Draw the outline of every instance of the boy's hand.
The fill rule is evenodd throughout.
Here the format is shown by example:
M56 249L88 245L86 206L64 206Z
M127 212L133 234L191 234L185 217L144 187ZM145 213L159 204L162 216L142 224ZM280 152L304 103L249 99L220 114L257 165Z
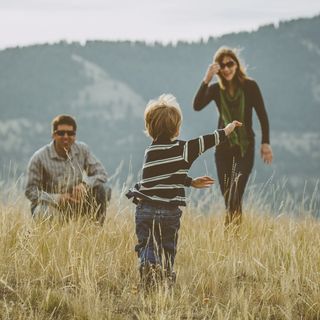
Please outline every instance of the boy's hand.
M192 187L197 188L207 188L211 186L215 182L214 179L208 176L201 176L203 177L198 177L192 180L191 185Z
M242 126L242 123L236 120L232 121L234 122L228 124L224 129L226 136L227 136L233 132L236 127L238 127Z

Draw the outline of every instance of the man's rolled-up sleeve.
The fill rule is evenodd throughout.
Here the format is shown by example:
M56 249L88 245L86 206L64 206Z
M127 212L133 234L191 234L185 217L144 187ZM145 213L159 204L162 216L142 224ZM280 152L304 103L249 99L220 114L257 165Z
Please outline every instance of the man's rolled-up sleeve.
M27 181L25 191L25 195L32 203L37 204L41 202L46 203L50 205L57 205L60 196L59 194L44 192L46 191L41 190L41 182L43 174L43 170L40 159L36 156L33 156L30 161L28 166L27 173Z

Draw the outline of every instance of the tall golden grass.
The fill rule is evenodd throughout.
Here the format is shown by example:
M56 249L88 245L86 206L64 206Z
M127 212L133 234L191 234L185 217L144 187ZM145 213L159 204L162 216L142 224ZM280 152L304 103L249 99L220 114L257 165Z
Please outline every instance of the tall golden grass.
M320 222L311 216L291 217L286 214L274 216L251 198L249 191L243 223L237 235L225 235L223 227L223 209L221 205L210 205L210 200L204 200L196 207L185 208L181 223L175 269L177 273L177 282L172 290L164 286L147 294L139 288L138 263L134 250L135 241L134 226L134 207L120 193L115 195L109 208L105 223L102 227L90 219L81 218L62 223L59 219L34 221L29 214L28 203L18 194L0 204L0 319L180 319L320 319ZM206 209L216 214L204 214Z

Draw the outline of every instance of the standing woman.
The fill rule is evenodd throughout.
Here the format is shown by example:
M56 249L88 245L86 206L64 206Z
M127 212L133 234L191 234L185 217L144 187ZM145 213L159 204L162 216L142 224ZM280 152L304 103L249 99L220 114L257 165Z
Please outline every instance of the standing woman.
M261 157L265 163L271 164L273 156L272 150L269 141L269 123L262 96L259 87L255 81L247 77L244 67L240 63L235 51L228 48L222 47L215 54L213 63L210 64L202 83L194 99L193 106L196 111L200 111L213 100L215 101L219 114L218 128L223 128L228 123L237 120L243 123L243 126L236 129L229 137L225 143L222 143L216 147L215 159L219 182L221 191L224 197L227 212L225 221L225 225L228 226L232 223L239 225L242 217L242 199L249 176L253 167L254 159L254 133L252 127L252 110L254 109L260 122L262 132L261 151ZM210 84L215 74L219 82Z

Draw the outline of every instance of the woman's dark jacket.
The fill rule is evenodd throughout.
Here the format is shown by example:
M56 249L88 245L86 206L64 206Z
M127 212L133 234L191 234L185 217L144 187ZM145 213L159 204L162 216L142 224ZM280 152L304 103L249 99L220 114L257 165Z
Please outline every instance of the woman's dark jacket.
M242 85L244 92L245 100L245 104L244 125L247 130L249 141L254 141L254 132L252 126L252 109L255 109L257 115L260 122L261 127L262 131L262 138L261 143L269 143L269 123L262 95L259 88L257 84L254 80L250 79L246 79ZM218 128L221 129L225 127L225 125L222 119L221 114L220 87L218 83L211 84L209 86L203 82L195 96L193 104L194 110L199 111L206 107L213 99L218 107L219 115Z

